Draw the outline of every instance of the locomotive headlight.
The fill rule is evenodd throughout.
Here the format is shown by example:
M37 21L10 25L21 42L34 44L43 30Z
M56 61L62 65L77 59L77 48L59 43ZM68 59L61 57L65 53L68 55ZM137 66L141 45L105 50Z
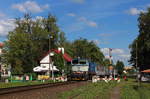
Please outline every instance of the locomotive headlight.
M80 67L78 67L78 71L80 71Z
M84 74L88 74L87 70L86 72L85 70Z

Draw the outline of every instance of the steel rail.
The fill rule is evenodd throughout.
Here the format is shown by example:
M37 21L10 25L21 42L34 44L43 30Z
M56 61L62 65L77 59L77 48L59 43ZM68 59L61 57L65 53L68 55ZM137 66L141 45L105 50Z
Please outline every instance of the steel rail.
M65 85L69 84L76 83L76 81L70 81L68 82L61 82L53 83L39 84L35 85L21 86L6 88L0 88L0 95L9 94L13 93L26 91L31 90L39 89L51 87L57 87L55 86Z

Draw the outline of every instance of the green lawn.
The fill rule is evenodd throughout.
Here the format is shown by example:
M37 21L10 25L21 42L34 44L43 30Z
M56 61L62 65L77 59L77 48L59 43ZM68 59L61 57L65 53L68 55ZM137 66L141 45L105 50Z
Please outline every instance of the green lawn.
M18 82L4 83L0 83L0 88L6 88L20 86L26 86L31 85L42 84L44 83L40 81L29 81L27 82ZM49 83L54 81L48 81L44 82L45 83Z
M129 81L124 84L124 86L122 86L121 93L121 99L150 99L150 83L141 83L140 87L139 85L138 87L138 83L132 80L133 81Z
M74 90L64 92L60 94L58 94L59 99L68 99L72 98L79 99L109 99L110 95L110 90L117 85L117 83L112 81L108 83L106 83L102 81L101 82L93 83L91 83L87 85L83 86L79 88L73 89Z

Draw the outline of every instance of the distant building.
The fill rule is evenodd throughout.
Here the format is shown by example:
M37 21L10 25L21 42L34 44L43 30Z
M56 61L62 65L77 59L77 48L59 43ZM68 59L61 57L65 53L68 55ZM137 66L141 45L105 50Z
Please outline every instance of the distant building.
M135 68L132 66L126 66L125 65L124 70L131 70Z
M0 54L1 56L2 52L3 43L0 42Z
M114 66L109 66L109 74L112 75L118 75L118 73L117 69L114 68Z
M2 59L1 54L2 56L2 51L3 43L0 42L0 75L2 71L2 62L1 61Z
M4 45L4 44L0 42L0 74L1 78L6 78L10 76L11 74L10 70L10 66L8 66L2 63L2 55L1 57L2 53L2 49Z

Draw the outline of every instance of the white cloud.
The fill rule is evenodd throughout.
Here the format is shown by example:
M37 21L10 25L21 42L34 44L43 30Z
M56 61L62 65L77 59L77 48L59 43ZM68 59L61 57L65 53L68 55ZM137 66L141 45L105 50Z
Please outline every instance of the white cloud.
M72 2L82 4L86 1L84 0L71 0Z
M73 13L69 13L66 15L73 17L75 17L77 15Z
M141 13L141 12L145 12L144 11L136 8L132 8L127 11L127 12L132 15L137 15Z
M41 12L45 9L49 8L49 5L48 4L44 5L40 5L38 4L34 1L27 1L23 3L14 4L13 3L12 8L19 10L21 12L29 12L36 13Z
M112 54L123 54L124 52L124 50L122 49L115 48L117 49L112 49L111 53L112 51ZM101 50L104 54L108 54L109 52L109 48L102 48Z
M81 21L86 21L88 20L84 17L79 17L78 20Z
M109 37L113 35L109 33L108 33L99 33L98 36L103 37Z
M109 52L109 48L102 48L101 50L104 54L108 54Z
M119 56L127 59L130 58L131 55L127 54L121 54L123 55L119 55Z
M97 39L93 40L89 40L89 42L93 42L97 45L101 44L99 43L101 42Z
M128 51L123 49L115 48L117 49L112 49L112 59L114 62L115 64L117 61L118 60L123 61L127 66L127 63L130 57L130 55ZM109 48L102 48L101 50L105 56L105 58L109 59L110 58L109 55Z
M97 23L93 21L89 20L84 17L80 17L77 19L81 22L83 22L87 24L88 26L93 27L98 27Z
M6 37L10 31L14 30L17 25L15 23L16 20L14 19L4 19L0 20L0 37ZM44 18L40 16L37 16L31 20L35 21L38 20L40 21ZM21 20L23 21L25 19L22 18Z
M0 17L4 17L5 15L5 14L0 12Z
M123 54L124 52L124 50L122 49L112 49L112 53L115 54Z
M45 18L41 16L36 16L35 20L43 20ZM34 19L33 18L33 20L34 20Z
M93 21L87 21L87 24L92 27L97 27L97 23Z
M98 45L100 44L100 41L98 40L94 40L94 43Z
M3 20L0 20L0 36L6 36L10 30L11 32L15 27L16 26L14 21L16 20L13 19L7 19Z
M50 7L48 6L50 5L46 4L42 6L42 9L48 9Z
M77 14L72 13L68 13L67 15L72 17L76 17L77 20L81 23L83 23L91 27L98 27L98 24L96 22L89 20L85 17L76 15Z
M148 4L147 7L150 7L150 4Z
M106 60L107 59L110 59L110 56L109 55L105 55ZM111 58L112 60L112 57Z

